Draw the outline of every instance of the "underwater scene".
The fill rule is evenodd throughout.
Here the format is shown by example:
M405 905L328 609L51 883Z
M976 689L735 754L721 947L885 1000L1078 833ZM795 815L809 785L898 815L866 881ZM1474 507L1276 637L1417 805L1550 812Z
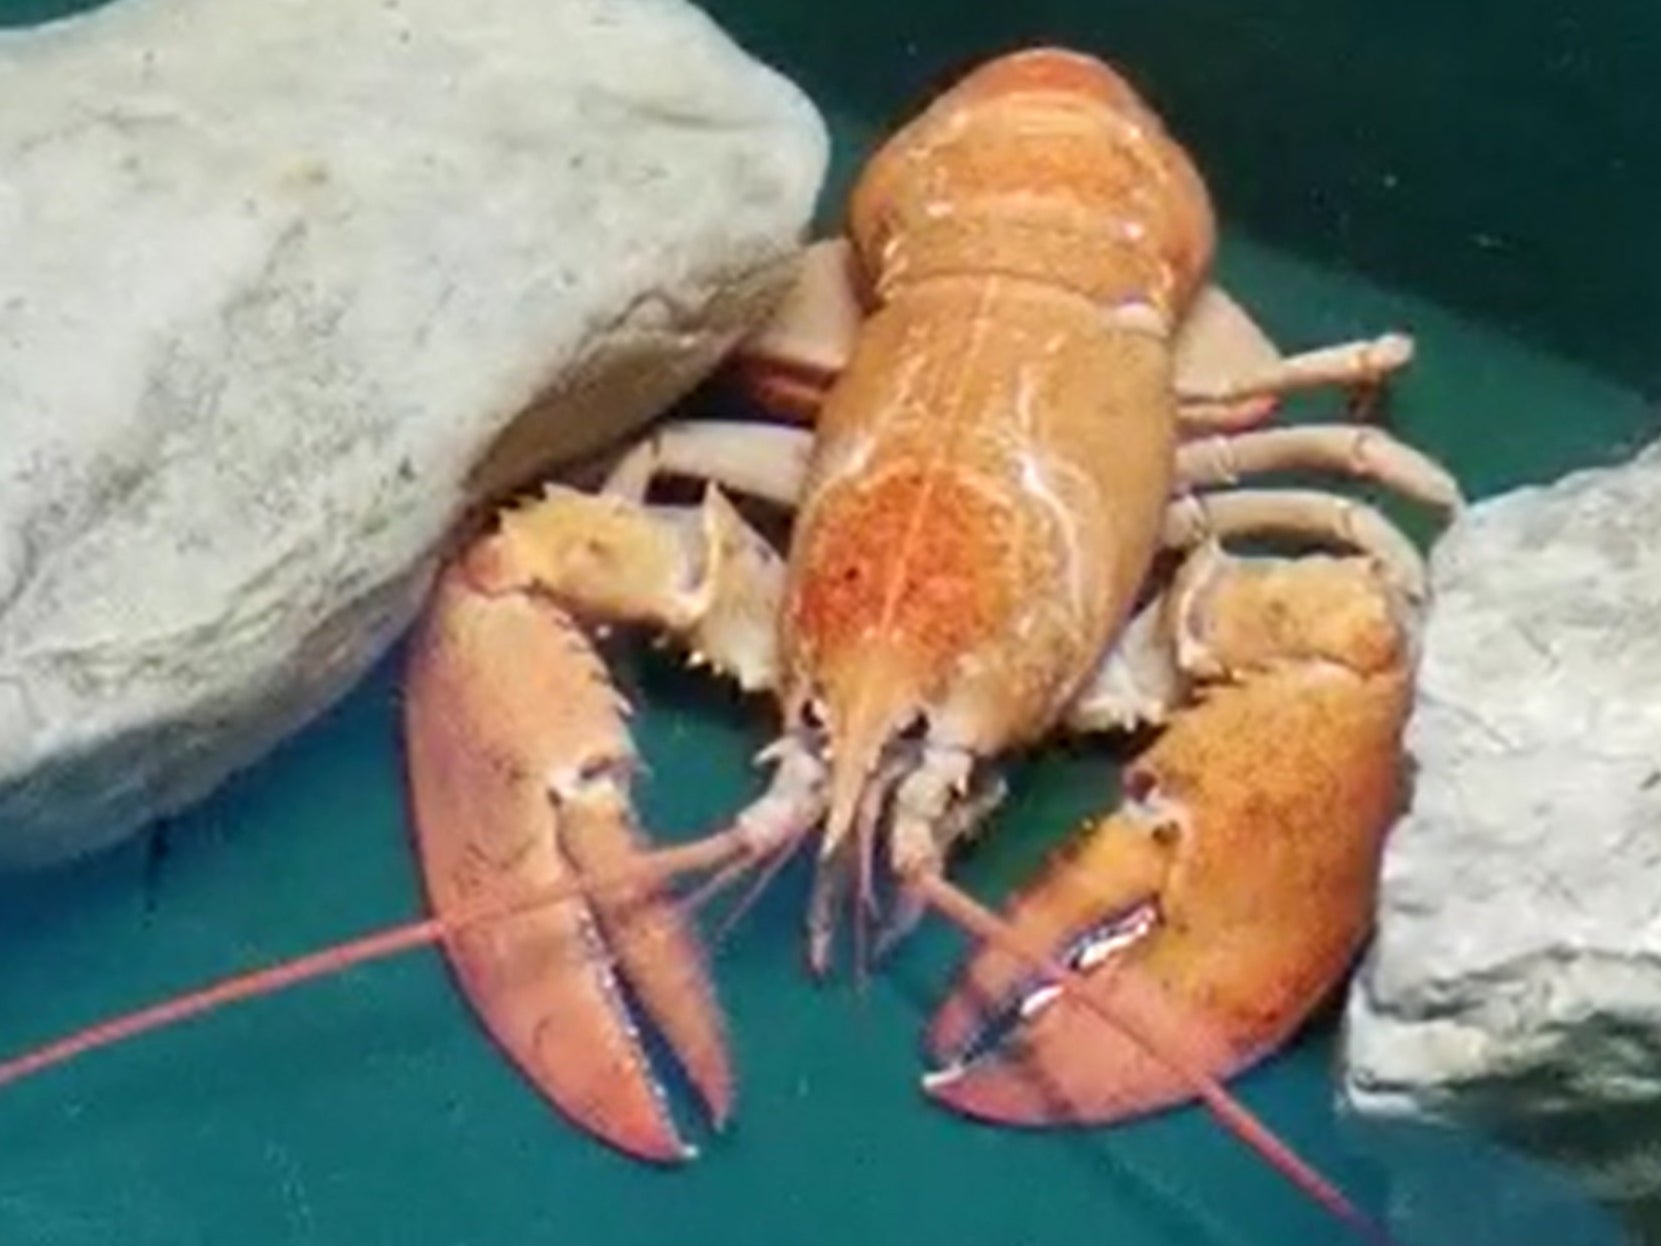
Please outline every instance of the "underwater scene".
M1661 20L1633 5L1584 14L1500 6L1221 5L805 6L738 0L392 0L366 7L297 0L0 1L0 1243L93 1244L876 1243L1616 1243L1661 1241L1661 701L1660 161L1646 119Z

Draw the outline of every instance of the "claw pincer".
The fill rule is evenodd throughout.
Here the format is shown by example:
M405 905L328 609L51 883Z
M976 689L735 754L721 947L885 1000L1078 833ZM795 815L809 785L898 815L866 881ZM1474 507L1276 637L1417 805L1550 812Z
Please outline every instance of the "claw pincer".
M1220 554L1174 590L1170 610L1195 674L1189 704L1125 772L1123 805L1084 829L1013 902L1009 916L1017 928L1045 943L1104 997L1119 993L1126 1007L1163 1009L1192 1045L1188 1057L1221 1079L1235 1075L1282 1045L1330 992L1370 929L1379 852L1397 805L1402 774L1400 735L1410 701L1412 636L1405 605L1362 559L1226 560ZM974 956L930 1029L929 1046L938 1068L925 1082L932 1096L962 1112L1006 1123L1032 1125L1117 1121L1189 1100L1192 1087L993 946Z
M515 901L625 860L642 848L627 793L636 760L619 700L587 638L557 604L514 573L498 537L444 573L413 645L406 691L406 748L415 833L430 903L438 915ZM463 990L505 1052L556 1105L615 1146L642 1158L667 1162L690 1157L642 1046L637 1007L661 1030L717 1124L730 1113L733 1083L722 1025L698 943L679 904L645 884L592 896L579 894L494 922L467 927L446 940L446 953Z

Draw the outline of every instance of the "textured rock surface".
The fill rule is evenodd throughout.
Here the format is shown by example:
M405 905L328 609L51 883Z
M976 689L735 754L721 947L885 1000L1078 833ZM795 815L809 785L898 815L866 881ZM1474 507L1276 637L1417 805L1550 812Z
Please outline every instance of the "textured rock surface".
M682 393L769 307L785 280L823 175L827 137L811 104L680 0L387 0L125 0L87 16L0 39L0 862L42 862L93 849L201 795L339 695L397 634L421 597L435 545L481 490L620 434Z
M1474 507L1444 538L1433 558L1436 597L1409 744L1419 769L1412 807L1387 846L1378 938L1350 996L1345 1039L1345 1094L1356 1109L1375 1114L1415 1113L1478 1122L1575 1166L1597 1192L1624 1203L1661 1192L1661 930L1661 448L1658 443L1621 468L1577 473L1549 487L1519 491Z

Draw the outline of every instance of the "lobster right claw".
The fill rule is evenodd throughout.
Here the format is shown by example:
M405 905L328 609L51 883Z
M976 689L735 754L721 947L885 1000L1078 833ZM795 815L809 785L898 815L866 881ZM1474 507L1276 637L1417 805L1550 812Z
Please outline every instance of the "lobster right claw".
M1030 942L1051 948L1108 1005L1185 1045L1180 1061L1222 1081L1285 1044L1340 980L1370 929L1382 839L1398 808L1402 731L1409 702L1411 647L1395 598L1366 559L1225 560L1219 555L1207 581L1177 607L1196 622L1197 662L1228 682L1210 682L1125 774L1126 802L1066 849L1014 903L1009 917ZM1159 1110L1192 1098L1192 1082L1126 1034L1109 1027L1006 952L989 945L972 958L932 1024L928 1042L937 1069L924 1080L930 1096L964 1114L1010 1124L1109 1123Z

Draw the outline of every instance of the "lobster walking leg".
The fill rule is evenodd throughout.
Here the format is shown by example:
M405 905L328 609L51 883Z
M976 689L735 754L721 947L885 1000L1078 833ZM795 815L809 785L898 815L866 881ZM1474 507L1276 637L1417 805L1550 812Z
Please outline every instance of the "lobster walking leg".
M1179 446L1176 459L1177 483L1184 490L1233 483L1247 475L1280 470L1320 470L1374 480L1442 511L1456 509L1463 501L1457 482L1438 462L1383 430L1370 427L1307 425L1204 437ZM707 479L733 491L758 497L780 506L793 507L801 494L812 449L812 434L806 429L741 421L699 420L665 424L626 454L608 478L604 492L643 501L649 481L660 475Z
M1130 731L1143 726L1163 724L1180 701L1187 682L1180 663L1171 628L1172 608L1168 593L1161 593L1134 615L1087 684L1073 699L1064 723L1073 732Z
M1373 386L1407 365L1412 355L1412 340L1395 332L1355 342L1333 344L1286 358L1238 302L1218 285L1205 285L1194 298L1172 342L1179 419L1191 430L1237 431L1263 421L1283 394L1323 386ZM858 262L846 238L833 238L811 245L804 254L796 283L768 323L739 347L733 362L749 389L772 411L808 423L814 418L829 386L847 364L865 312Z
M812 448L812 434L808 429L741 421L693 420L665 424L642 440L615 465L602 488L605 493L641 502L654 478L668 476L696 478L788 508L794 507L801 493Z
M1228 292L1213 283L1200 289L1179 326L1172 345L1178 393L1178 418L1187 426L1234 432L1260 423L1272 415L1277 400L1273 394L1252 394L1241 398L1210 400L1197 396L1225 390L1233 377L1261 375L1281 362L1281 352L1267 334Z
M1232 536L1286 536L1367 551L1376 567L1411 599L1423 602L1428 590L1428 574L1422 554L1405 535L1376 509L1350 499L1319 491L1239 489L1203 495L1193 495L1170 504L1165 516L1164 541L1168 547L1191 549Z
M1221 377L1208 387L1194 377L1178 375L1177 387L1180 400L1202 411L1256 397L1278 396L1317 387L1375 385L1411 361L1413 346L1410 338L1393 332L1376 338L1327 346L1270 363L1251 370L1243 369Z
M811 244L802 255L796 281L770 320L736 350L734 363L749 387L772 412L809 422L814 418L832 381L846 367L865 315L857 260L848 238L838 237Z
M1179 447L1177 454L1178 485L1189 489L1236 482L1245 475L1278 470L1309 470L1332 471L1380 482L1409 497L1442 510L1453 510L1463 503L1459 486L1450 473L1433 459L1381 429L1365 426L1307 425L1196 439Z

